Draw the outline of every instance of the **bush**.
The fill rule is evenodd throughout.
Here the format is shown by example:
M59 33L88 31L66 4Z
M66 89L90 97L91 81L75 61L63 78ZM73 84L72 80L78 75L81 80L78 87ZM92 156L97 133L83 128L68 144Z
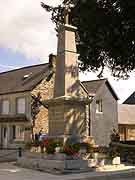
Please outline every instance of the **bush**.
M82 142L84 143L80 143L80 148L82 148L86 149L86 153L93 153L93 147L90 143Z
M119 142L120 140L120 136L118 132L114 129L113 128L112 134L110 136L111 142Z
M33 140L35 141L30 141L25 144L25 149L31 149L33 147L37 147L41 146L41 142L37 140Z
M109 152L109 156L112 158L116 158L114 157L120 156L120 150L118 146L110 144Z
M78 144L68 144L64 145L63 149L63 153L65 153L67 155L74 155L79 152L80 148L80 144L76 143Z
M53 141L55 140L49 139L44 139L42 142L41 147L44 148L45 146L46 150L46 153L49 154L54 154L55 152L55 148L58 147L58 142Z

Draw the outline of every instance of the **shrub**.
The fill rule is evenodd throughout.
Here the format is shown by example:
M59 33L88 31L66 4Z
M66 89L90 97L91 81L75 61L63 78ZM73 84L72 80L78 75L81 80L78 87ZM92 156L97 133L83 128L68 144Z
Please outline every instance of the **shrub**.
M44 148L45 146L46 150L46 153L49 154L54 154L55 153L55 149L57 146L57 142L53 141L55 140L45 138L42 142L41 147Z
M86 153L92 153L93 152L93 148L92 144L84 142L82 143L80 143L80 148L82 148L86 149Z
M118 132L114 129L113 128L112 134L110 136L111 142L119 142L120 140L120 136Z
M116 158L114 157L120 156L120 151L118 147L116 146L110 145L109 152L109 156L112 158Z
M79 152L80 148L80 146L77 142L77 144L68 144L64 145L63 149L63 153L65 153L67 155L74 155Z
M36 140L34 141L30 141L25 144L25 149L31 149L33 147L39 147L41 144L41 142Z
M38 140L34 140L33 143L34 148L35 147L39 147L41 144L42 143Z

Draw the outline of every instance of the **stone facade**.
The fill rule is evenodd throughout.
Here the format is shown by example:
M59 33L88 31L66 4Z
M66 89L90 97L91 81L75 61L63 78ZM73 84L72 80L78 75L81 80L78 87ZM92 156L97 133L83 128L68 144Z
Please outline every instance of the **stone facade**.
M44 101L48 99L48 98L52 98L53 96L54 79L55 74L53 74L53 75L49 81L48 81L45 79L39 84L35 87L31 93L33 95L37 96L38 93L40 93L41 97L41 101ZM48 109L46 108L42 105L39 112L36 116L34 130L34 134L39 132L41 128L43 128L43 132L46 133L48 133Z
M90 107L90 111L91 129L91 135L92 135L94 139L96 144L104 146L104 145L108 145L110 141L110 134L112 133L112 129L115 128L117 131L118 129L118 116L117 101L112 95L112 94L106 85L107 84L103 84L98 90L95 96L94 97ZM101 100L102 102L102 112L98 112L96 111L97 107L96 106L96 102L97 100Z
M14 142L23 141L28 141L26 140L30 139L31 133L30 129L31 125L31 104L31 99L30 92L25 92L21 93L18 93L3 95L0 96L0 102L2 102L4 100L8 100L9 102L9 114L8 114L7 118L10 117L18 117L16 110L16 104L17 98L25 98L25 113L26 119L30 120L26 122L21 122L11 121L13 122L8 121L4 122L0 121L0 145L4 146L5 147L12 145ZM13 136L12 126L16 126L16 135L15 139L12 138ZM0 118L5 117L6 117L6 115L2 115L1 113ZM4 130L5 132L2 131ZM19 134L18 132L19 130Z
M81 101L77 99L73 98L60 98L52 100L52 101L53 106L52 107L49 102L50 107L49 116L49 134L53 136L59 135L63 135L67 136L67 137L71 135L80 137L86 135L86 120L85 122L86 116L85 105L83 100ZM55 123L54 120L54 116L55 118ZM55 128L55 132L54 130Z

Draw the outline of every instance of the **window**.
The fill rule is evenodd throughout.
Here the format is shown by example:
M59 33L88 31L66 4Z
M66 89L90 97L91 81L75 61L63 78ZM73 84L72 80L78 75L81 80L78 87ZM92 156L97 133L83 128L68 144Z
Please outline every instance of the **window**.
M7 135L7 128L5 126L3 131L5 131L3 133L5 139Z
M7 100L3 100L2 103L2 114L9 114L9 101Z
M102 100L97 100L96 103L96 112L103 112L102 109Z
M12 131L13 139L16 139L16 126L14 124L12 127Z
M24 127L22 126L16 126L16 140L24 140Z
M17 114L25 114L25 98L17 98Z

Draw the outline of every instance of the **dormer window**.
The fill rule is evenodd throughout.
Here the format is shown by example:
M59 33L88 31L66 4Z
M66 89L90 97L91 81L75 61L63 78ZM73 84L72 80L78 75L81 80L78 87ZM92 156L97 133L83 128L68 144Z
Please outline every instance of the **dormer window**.
M2 103L2 114L6 114L4 115L9 114L9 101L7 100L3 100Z
M23 80L27 79L32 75L31 71L29 74L25 74L23 77Z
M25 114L26 109L25 102L25 97L20 97L22 98L17 98L16 101L16 110L17 114Z

